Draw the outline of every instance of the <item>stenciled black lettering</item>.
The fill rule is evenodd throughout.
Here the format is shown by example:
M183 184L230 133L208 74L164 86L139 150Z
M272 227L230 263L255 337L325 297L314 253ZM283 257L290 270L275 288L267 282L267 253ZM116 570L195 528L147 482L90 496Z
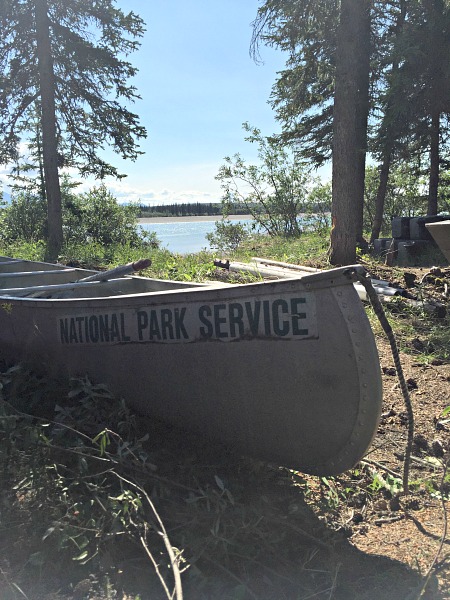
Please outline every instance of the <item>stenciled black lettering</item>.
M88 321L89 337L90 341L94 343L97 343L99 339L99 327L98 320L97 316L94 315L85 320Z
M293 335L308 335L309 331L307 328L300 328L300 320L306 319L306 312L299 312L299 305L305 305L306 300L303 296L299 298L291 298L291 307L292 323ZM301 307L304 308L304 306Z
M77 331L76 327L76 323L74 318L70 318L69 333L69 342L72 343L78 343Z
M258 336L261 308L261 301L255 301L253 308L252 303L248 301L245 304L245 310L249 324L250 330L253 336Z
M156 338L161 341L161 334L160 329L157 312L153 309L150 313L150 339L152 339Z
M264 300L263 303L264 324L265 334L266 336L270 336L271 334L270 311L270 303L268 300Z
M180 309L178 308L174 308L175 327L176 339L180 340L183 336L184 339L190 339L186 329L183 321L185 317L186 312L186 308L184 307Z
M111 315L110 326L110 338L111 342L118 341L120 341L119 321L118 320L117 313L116 315L115 313Z
M60 326L60 335L61 343L64 344L64 343L68 344L69 342L69 331L68 320L66 317L65 319L61 319L59 320Z
M148 328L148 313L145 311L138 311L137 314L138 340L141 341L144 339L143 336L143 331Z
M75 317L76 323L77 321L78 331L78 343L82 343L84 342L83 335L82 325L84 321L84 317Z
M173 317L171 309L161 309L161 322L162 336L164 340L169 339L173 340L174 338Z
M199 318L205 327L200 327L199 331L201 336L204 338L211 338L213 334L213 327L211 321L206 317L211 317L212 312L210 306L204 305L199 308Z
M130 341L131 338L126 334L125 321L125 317L124 313L120 313L120 321L121 341L123 342Z
M230 303L229 308L229 316L230 336L233 337L244 336L244 325L243 320L244 310L242 304L238 303ZM236 328L238 329L238 333L236 333Z
M276 335L280 336L284 336L288 335L290 328L290 322L287 320L281 320L280 312L281 313L286 315L289 311L288 303L282 299L278 299L273 301L272 306L272 314L273 330Z
M109 315L99 315L99 327L100 341L103 342L109 342L110 340Z
M226 308L226 304L220 304L218 305L214 305L214 319L215 333L215 337L220 338L228 338L228 332L222 330L221 326L227 323L227 320L225 316L221 316L220 312L225 312Z

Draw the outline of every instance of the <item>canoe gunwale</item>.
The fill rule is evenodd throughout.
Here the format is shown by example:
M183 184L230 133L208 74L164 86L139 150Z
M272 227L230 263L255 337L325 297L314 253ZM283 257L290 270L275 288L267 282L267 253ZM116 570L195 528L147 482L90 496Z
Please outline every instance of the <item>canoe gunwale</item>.
M281 279L269 281L260 281L239 285L232 285L221 282L194 283L133 276L126 276L116 280L86 282L80 281L58 284L51 284L44 286L29 286L0 289L0 301L8 302L13 299L22 301L65 302L81 302L99 299L104 302L118 298L129 299L137 297L152 298L161 295L166 295L170 297L174 294L186 293L189 295L196 292L210 290L227 290L227 294L233 290L246 290L247 294L250 288L254 290L257 294L262 286L267 289L281 283L287 287L290 282L300 283L307 290L351 284L351 272L365 273L365 269L359 265L353 265L300 276L295 275ZM166 286L176 286L171 288L152 291L143 291L95 296L95 290L108 286L113 287L114 283L127 281L125 280L135 280L152 281L164 288ZM53 292L68 291L76 288L94 291L94 295L90 294L83 296L58 298L33 296L28 298L25 294L49 294ZM1 285L1 267L2 263L0 261L0 287ZM65 270L63 265L60 270ZM9 276L15 273L8 273Z
M432 223L426 223L425 226L431 235L445 257L450 263L450 218L449 220Z

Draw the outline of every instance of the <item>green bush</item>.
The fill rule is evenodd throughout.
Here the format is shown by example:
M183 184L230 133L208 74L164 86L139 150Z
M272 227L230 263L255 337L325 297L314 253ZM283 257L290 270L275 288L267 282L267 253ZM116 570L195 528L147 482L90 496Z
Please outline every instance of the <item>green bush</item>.
M213 232L206 234L206 238L212 248L224 252L235 252L242 242L248 240L250 233L247 227L241 223L237 222L233 223L228 219L223 219L215 222L215 229Z
M121 244L127 244L132 247L158 247L158 241L154 233L147 233L137 226L140 207L133 205L120 205L104 184L93 188L89 192L82 194L74 194L70 183L62 181L62 208L64 240L66 246L71 246L91 244L106 247ZM20 192L13 196L9 205L3 204L0 209L0 241L6 246L17 242L36 243L47 238L47 208L45 200L38 195L31 192Z
M424 193L426 182L423 176L418 175L411 165L405 163L391 169L385 197L381 235L387 237L391 236L391 227L392 219L399 216L412 217L426 214L427 206L427 199ZM366 170L364 204L364 231L371 232L375 215L376 203L379 181L379 174L377 166L368 166Z
M222 202L225 216L230 214L230 209L237 203L244 205L261 230L272 236L297 237L303 233L304 227L298 217L310 209L309 195L311 188L316 182L306 170L298 154L281 145L276 138L263 136L259 129L244 123L243 128L248 134L245 140L258 146L258 164L249 164L237 153L230 157L225 157L225 164L221 166L216 178L221 184L223 192Z
M140 207L131 205L119 205L114 197L107 189L105 185L93 188L87 193L71 196L65 199L64 214L64 221L65 237L67 241L82 243L87 242L98 243L103 246L127 242L133 245L140 245L143 241L137 229L137 221Z
M46 237L47 227L46 221L47 217L46 203L40 196L27 192L21 192L11 198L10 205L3 203L0 210L0 239L9 242L20 240L28 242L36 242Z

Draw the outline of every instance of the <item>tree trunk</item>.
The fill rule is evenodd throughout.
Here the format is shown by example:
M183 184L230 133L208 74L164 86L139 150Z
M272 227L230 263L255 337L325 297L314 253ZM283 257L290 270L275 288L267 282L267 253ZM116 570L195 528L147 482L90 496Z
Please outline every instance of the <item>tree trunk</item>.
M356 130L357 160L357 180L354 185L358 187L357 195L357 201L356 242L363 247L368 246L363 236L363 217L365 182L365 174L367 147L367 134L369 107L370 65L371 43L370 2L363 0L357 3L359 14L357 17L359 25L354 24L358 27L359 36L355 31L355 37L358 37L357 44L358 42L357 81L357 104L356 108L357 124Z
M375 214L372 226L370 241L371 244L379 237L382 225L384 210L384 206L391 162L391 154L387 153L383 160L380 171L380 176L375 205Z
M427 215L436 215L438 211L438 196L439 174L439 148L440 126L440 114L438 110L434 110L432 116L430 142L430 168L429 185L428 200Z
M387 133L387 137L382 154L382 162L380 170L380 176L376 199L375 214L371 232L370 243L379 237L382 225L387 187L389 178L390 169L394 151L395 129L393 125L395 118L391 116L392 108L392 101L388 100L384 115L382 128L384 127ZM405 23L406 15L406 0L400 0L400 7L395 28L397 38L402 34ZM392 65L392 81L398 73L399 67L399 63L396 57Z
M369 54L370 4L368 0L342 0L336 52L336 75L333 117L332 197L332 220L330 262L335 265L342 265L354 263L356 259L356 243L362 235L362 226L367 128L369 70Z
M47 201L48 227L48 236L47 259L56 260L61 249L63 241L61 194L58 170L58 162L55 99L55 83L49 31L48 9L46 0L34 0L35 10L38 66L40 83L41 109L42 144L45 185Z

